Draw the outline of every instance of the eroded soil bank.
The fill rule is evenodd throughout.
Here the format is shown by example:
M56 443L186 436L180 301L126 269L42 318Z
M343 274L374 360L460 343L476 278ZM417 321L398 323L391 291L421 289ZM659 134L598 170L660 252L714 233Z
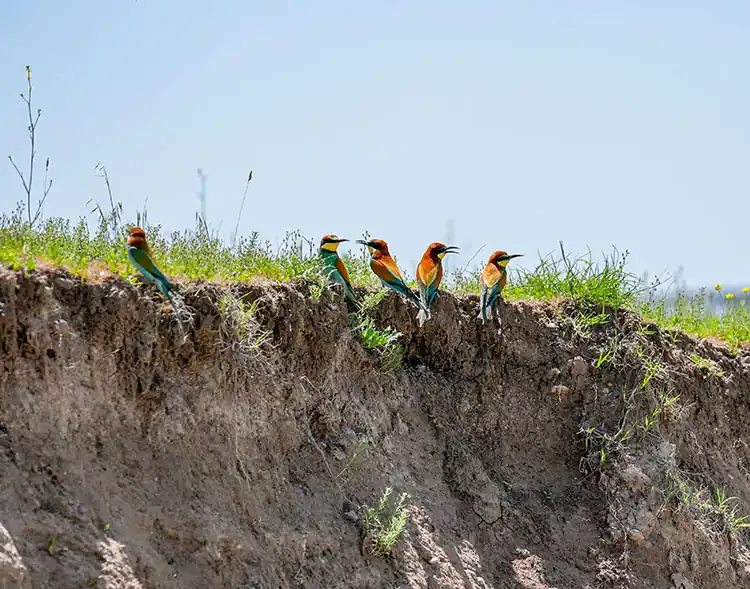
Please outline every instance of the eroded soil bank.
M750 587L750 565L742 522L750 497L748 432L750 424L750 353L663 331L621 311L597 321L600 310L517 302L503 308L503 336L476 320L476 297L440 294L432 319L418 331L413 308L389 294L377 308L375 324L403 332L404 367L387 375L376 350L366 350L349 326L343 301L311 298L305 285L257 283L229 287L194 283L183 293L193 315L187 340L182 343L170 308L149 290L112 277L86 283L62 271L0 272L0 587L119 588L520 588L645 587L686 589ZM376 559L363 551L358 506L374 504L385 486L408 494L409 524L392 557ZM241 298L257 305L255 315L238 314L231 302ZM738 499L723 502L717 488Z

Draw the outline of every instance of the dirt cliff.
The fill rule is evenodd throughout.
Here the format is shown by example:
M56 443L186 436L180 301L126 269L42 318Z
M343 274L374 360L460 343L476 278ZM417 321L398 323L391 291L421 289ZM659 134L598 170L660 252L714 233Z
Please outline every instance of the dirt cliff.
M628 587L688 589L750 587L750 564L743 518L750 500L750 353L664 331L627 312L585 308L575 304L512 303L503 307L503 333L476 320L477 297L440 294L431 320L418 331L413 308L391 294L375 309L375 325L399 329L404 352L403 367L388 373L377 350L366 350L350 327L343 301L311 297L307 285L258 282L246 285L190 284L183 293L192 315L183 341L170 308L151 290L106 276L84 282L60 270L17 272L0 269L0 587L15 588L477 588L514 589ZM387 486L407 494L408 525L391 556L374 557L363 543L362 506L373 506Z

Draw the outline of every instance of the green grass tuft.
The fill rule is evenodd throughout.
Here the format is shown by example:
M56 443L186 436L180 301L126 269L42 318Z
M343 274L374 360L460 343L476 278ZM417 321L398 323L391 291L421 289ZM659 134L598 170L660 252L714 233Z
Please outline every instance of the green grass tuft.
M405 531L409 516L406 506L406 493L402 493L394 504L391 500L392 488L386 487L376 505L365 508L362 517L364 540L364 547L366 551L375 556L384 557L391 554L403 532Z

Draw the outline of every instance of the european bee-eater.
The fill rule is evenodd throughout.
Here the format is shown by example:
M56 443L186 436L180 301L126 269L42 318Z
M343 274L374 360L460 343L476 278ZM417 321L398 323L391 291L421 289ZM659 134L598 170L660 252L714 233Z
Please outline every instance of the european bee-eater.
M507 278L507 271L506 267L510 259L523 256L520 254L514 254L510 255L503 251L496 251L490 256L487 264L480 277L480 311L478 317L482 319L483 324L492 317L492 307L501 294L506 284Z
M418 265L416 271L416 278L420 294L421 308L417 316L420 328L430 316L430 307L437 294L443 275L442 259L449 253L457 253L458 247L454 246L447 246L439 242L434 242L428 247Z
M344 238L340 238L335 235L327 235L322 238L320 243L319 254L324 261L327 278L342 285L344 291L345 297L358 308L360 304L352 288L346 268L338 254L337 249L341 242L350 241Z
M399 293L418 305L421 309L421 304L419 299L408 287L405 283L398 267L390 254L388 246L385 241L378 239L373 239L369 241L357 240L357 243L367 246L371 255L370 264L371 269L385 286Z
M174 285L163 275L154 262L151 256L151 251L146 240L145 231L138 227L133 227L130 231L127 247L127 255L132 264L149 280L155 283L162 294L174 305L170 292L176 290Z

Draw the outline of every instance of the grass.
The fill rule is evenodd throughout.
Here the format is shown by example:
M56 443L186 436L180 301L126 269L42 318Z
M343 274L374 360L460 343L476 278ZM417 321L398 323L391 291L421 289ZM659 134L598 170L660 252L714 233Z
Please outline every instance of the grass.
M743 531L750 527L750 514L743 514L742 507L738 498L728 496L725 489L720 487L715 488L713 493L706 487L697 484L686 475L675 469L670 469L666 476L666 499L674 501L679 508L691 511L697 516L705 520L714 531L736 533Z
M273 248L270 242L262 242L256 233L246 237L240 237L233 248L217 236L210 234L205 226L199 222L195 230L186 230L163 237L160 226L149 225L144 214L133 223L144 227L157 264L166 275L188 280L210 280L247 281L257 277L264 277L274 280L288 280L308 277L317 270L317 244L308 241L298 232L289 232L279 247ZM125 245L131 224L122 225L113 230L113 222L109 216L101 215L92 228L84 217L75 222L61 218L49 218L34 226L23 220L23 212L20 208L11 214L0 214L0 263L15 268L33 269L41 264L65 268L85 278L91 265L95 263L113 273L128 278L138 275L127 259ZM375 281L363 257L345 256L345 262L352 278L357 284L374 285Z
M573 326L579 335L587 336L595 326L605 323L612 309L629 309L668 329L677 329L693 335L723 339L735 348L750 341L750 289L735 293L702 290L694 296L678 295L673 303L655 295L659 282L648 284L627 270L627 253L614 250L597 261L591 254L572 256L564 251L561 245L559 252L541 256L535 265L521 266L523 259L510 263L508 284L504 292L505 300L536 300L557 301L572 299L584 304ZM323 292L316 239L310 240L298 232L289 232L278 247L260 239L257 233L239 238L231 245L210 231L199 218L194 230L176 231L164 236L159 225L151 225L145 212L137 215L135 223L145 228L158 265L168 275L179 280L247 281L259 277L275 280L304 280L311 283L311 298L319 298ZM0 214L0 265L29 270L39 266L63 267L86 279L93 265L134 282L138 275L127 259L125 245L129 224L122 222L122 206L113 203L107 214L97 204L93 210L96 216L73 221L62 218L40 219L35 225L28 222L22 205L11 213ZM353 284L376 289L384 297L386 292L369 268L367 251L350 243L351 250L341 252ZM446 277L442 288L458 293L479 293L479 270L470 271L465 269ZM359 329L365 344L383 348L396 336L386 330L377 335L368 319L361 319ZM721 297L721 313L711 311L715 297Z
M383 491L377 503L364 509L362 516L363 544L366 551L374 556L383 557L391 554L403 532L405 531L409 516L406 506L406 493L402 493L394 503L391 499L392 489L388 486Z
M220 297L217 305L223 320L221 333L225 348L247 357L251 357L259 354L261 347L270 337L270 333L262 329L260 322L256 319L257 302L246 303L241 299L227 292Z
M339 479L348 471L359 464L371 447L370 442L365 438L359 438L345 461L344 465L334 479Z
M359 312L350 316L353 329L359 335L363 345L367 349L375 349L380 351L381 357L381 364L384 372L389 373L393 372L401 365L404 355L404 348L398 341L402 334L389 326L384 329L378 329L371 314L380 302L388 294L384 288L374 293L366 295L362 302L362 307Z
M690 354L689 357L690 361L697 367L702 370L707 372L709 375L713 376L715 375L720 377L725 375L725 372L718 369L716 363L709 359L703 357L697 354Z
M750 291L744 288L742 293L722 293L716 290L709 292L704 288L691 297L679 293L674 303L668 306L664 300L650 300L643 302L636 308L643 316L668 329L678 329L700 337L712 337L724 340L735 348L741 344L750 342ZM721 308L719 314L710 310L716 297L720 297Z

